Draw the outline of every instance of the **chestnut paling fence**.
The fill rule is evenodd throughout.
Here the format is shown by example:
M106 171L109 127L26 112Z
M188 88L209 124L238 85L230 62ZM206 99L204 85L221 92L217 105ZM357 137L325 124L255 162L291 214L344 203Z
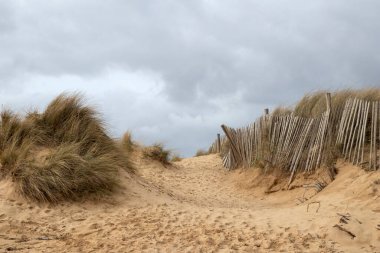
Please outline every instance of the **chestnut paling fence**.
M225 136L219 136L210 147L210 153L223 153L223 165L228 169L233 169L239 167L248 167L259 165L265 168L278 168L290 173L289 185L297 172L312 172L323 165L330 166L339 156L355 164L367 169L374 170L378 169L380 161L378 154L380 146L380 101L366 101L354 98L347 99L344 105L331 108L331 98L329 93L326 93L326 111L317 118L309 118L299 117L292 114L281 116L273 116L267 112L249 126L235 129L222 125Z

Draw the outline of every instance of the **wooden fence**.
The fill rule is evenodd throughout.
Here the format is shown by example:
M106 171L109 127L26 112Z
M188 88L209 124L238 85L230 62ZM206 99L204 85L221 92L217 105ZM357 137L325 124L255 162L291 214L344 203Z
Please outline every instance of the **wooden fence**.
M329 93L326 93L326 111L319 118L305 118L292 115L274 116L266 113L249 126L235 129L222 125L225 136L217 139L209 150L215 153L223 153L223 165L229 169L240 167L262 166L266 169L271 168L278 168L289 172L291 182L296 172L311 172L323 165L328 165L340 155L345 159L361 166L368 164L366 168L376 170L379 166L378 151L380 147L380 126L379 122L380 114L380 103L365 101L357 99L348 99L344 105L339 105L335 108L331 108L331 98ZM228 144L226 151L221 147Z
M374 101L370 102L357 99L349 99L346 103L345 107L339 127L338 135L335 143L341 148L343 158L355 164L372 170L376 170L379 166L378 152L379 150L380 128L379 119L380 114L379 101Z
M217 134L217 138L212 144L209 149L209 153L221 153L222 151L222 147L226 146L228 139L224 136L219 135L221 134Z

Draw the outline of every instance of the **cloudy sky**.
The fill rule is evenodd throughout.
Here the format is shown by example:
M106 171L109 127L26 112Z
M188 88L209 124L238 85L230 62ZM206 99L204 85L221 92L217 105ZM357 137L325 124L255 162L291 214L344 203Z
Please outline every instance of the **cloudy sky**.
M43 109L55 96L64 91L79 91L84 94L88 103L96 106L106 120L109 131L115 137L130 129L136 139L146 144L160 142L184 156L193 155L198 148L207 148L220 130L219 125L224 123L234 127L252 122L267 107L272 108L278 105L292 105L305 93L319 89L357 88L371 86L380 86L380 0L317 0L313 1L297 0L195 0L189 1L159 0L48 0L0 0L0 102L2 106L22 113L31 108Z

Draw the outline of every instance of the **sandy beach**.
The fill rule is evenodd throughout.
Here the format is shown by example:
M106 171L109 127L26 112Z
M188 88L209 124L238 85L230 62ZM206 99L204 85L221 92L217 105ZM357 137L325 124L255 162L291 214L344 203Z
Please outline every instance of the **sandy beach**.
M1 181L0 244L2 251L29 252L380 252L380 185L376 183L380 176L379 172L368 173L355 167L339 162L337 179L316 195L312 190L304 194L305 190L301 187L288 191L278 191L270 194L258 183L254 186L257 175L251 170L242 169L232 172L226 171L222 166L218 154L185 159L170 166L165 167L158 163L145 160L139 157L133 161L140 166L134 176L125 172L122 179L124 188L114 196L104 200L68 203L54 205L32 203L19 198L9 191L11 182ZM251 182L250 186L241 182L242 177ZM303 204L302 197L309 198Z

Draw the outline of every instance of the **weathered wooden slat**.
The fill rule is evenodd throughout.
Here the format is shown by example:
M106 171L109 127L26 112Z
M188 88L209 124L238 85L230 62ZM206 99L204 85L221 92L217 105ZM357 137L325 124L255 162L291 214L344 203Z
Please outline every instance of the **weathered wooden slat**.
M373 146L374 130L374 119L373 121L374 113L374 109L373 102L371 102L371 130L370 141L370 145L369 162L369 169L371 170L373 166L372 167L373 157Z
M356 112L357 108L358 100L355 98L352 105L349 118L347 125L347 130L345 134L343 144L343 148L344 158L347 159L347 158L348 150L347 152L348 146L349 141L350 143L350 139L352 136L352 131L354 123L354 119Z
M360 123L357 141L356 146L354 152L355 155L356 153L356 161L354 160L353 164L359 164L359 160L361 156L362 142L363 137L364 139L363 131L365 131L365 128L364 128L366 117L365 119L365 114L367 106L367 105L365 102L363 107L361 115L359 121ZM354 158L355 160L355 157Z
M297 170L297 166L300 160L304 146L306 141L313 122L313 119L308 119L307 122L306 127L304 127L302 132L301 137L296 149L295 148L296 152L292 161L291 171L291 175L288 183L288 187L289 187L294 177L295 173Z
M348 119L349 109L351 106L351 99L348 99L345 104L341 120L340 119L340 123L338 133L336 144L341 144L343 140L344 133L347 120Z
M330 111L329 111L325 113L324 118L324 123L322 131L321 139L319 145L318 157L317 159L315 168L317 168L321 165L320 164L322 157L322 150L324 146L325 139L327 138L328 130L328 125L329 121Z
M363 123L365 106L365 102L361 100L360 102L359 113L357 119L357 132L354 133L354 140L353 151L351 155L349 156L351 157L350 160L353 164L357 164L356 159L357 161L357 151L359 147L361 132L362 127Z
M377 100L374 104L375 110L374 109L375 114L373 118L372 117L372 121L374 121L374 147L373 145L374 153L374 170L378 169L377 168L378 159L377 158L377 128L378 110L378 102Z

